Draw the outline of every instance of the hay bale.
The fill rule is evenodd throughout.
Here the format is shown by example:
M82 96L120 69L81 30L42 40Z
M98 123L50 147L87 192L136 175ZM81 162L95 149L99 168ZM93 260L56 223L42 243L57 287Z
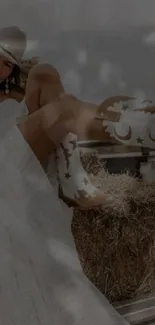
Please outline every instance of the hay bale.
M109 193L114 197L113 206L106 206L104 210L97 208L87 211L82 211L76 207L74 210L72 224L72 231L82 267L85 274L97 287L100 291L104 293L111 302L115 302L124 299L132 298L138 294L154 291L155 287L155 186L131 177L128 173L116 175L111 175L102 168L99 159L93 157L92 161L95 167L95 174L98 165L99 173L95 176L91 174L91 179L94 184L103 189L105 193ZM85 168L89 173L91 156L85 155L82 159Z

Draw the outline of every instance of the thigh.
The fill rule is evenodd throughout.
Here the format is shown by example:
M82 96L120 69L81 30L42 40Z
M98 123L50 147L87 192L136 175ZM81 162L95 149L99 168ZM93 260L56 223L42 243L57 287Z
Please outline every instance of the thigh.
M67 126L69 131L77 135L79 141L86 140L111 141L113 141L106 129L103 125L103 120L98 119L97 117L99 114L99 106L88 102L84 102L79 100L73 96L71 95L65 94L54 104L57 105L57 109L63 118L66 124L67 121Z

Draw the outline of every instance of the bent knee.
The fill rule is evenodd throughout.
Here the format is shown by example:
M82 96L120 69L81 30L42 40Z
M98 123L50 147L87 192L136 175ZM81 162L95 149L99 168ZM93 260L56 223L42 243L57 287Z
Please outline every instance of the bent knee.
M60 80L60 76L58 72L54 67L49 64L39 64L35 66L31 69L31 70L29 74L29 78L30 78L43 82L47 82L56 81Z

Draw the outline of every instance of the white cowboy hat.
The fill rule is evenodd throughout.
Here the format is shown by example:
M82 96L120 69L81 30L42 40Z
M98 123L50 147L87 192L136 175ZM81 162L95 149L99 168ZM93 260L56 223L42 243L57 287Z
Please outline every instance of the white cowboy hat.
M1 55L5 56L8 60L14 64L19 65L17 66L21 67L21 60L26 49L27 41L27 39L25 33L21 31L18 27L14 26L9 26L11 27L7 27L0 29L0 55Z

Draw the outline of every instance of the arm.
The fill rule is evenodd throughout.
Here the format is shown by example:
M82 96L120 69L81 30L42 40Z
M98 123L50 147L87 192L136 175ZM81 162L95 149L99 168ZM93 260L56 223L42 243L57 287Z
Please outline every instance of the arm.
M24 96L24 92L22 92L20 88L16 88L18 89L12 89L10 93L9 94L5 94L4 91L0 91L0 102L4 102L2 101L9 99L14 99L18 102L21 102Z
M35 73L33 71L33 67L29 73L26 86L25 95L25 102L28 109L29 115L40 108L40 91L39 86L35 79Z

